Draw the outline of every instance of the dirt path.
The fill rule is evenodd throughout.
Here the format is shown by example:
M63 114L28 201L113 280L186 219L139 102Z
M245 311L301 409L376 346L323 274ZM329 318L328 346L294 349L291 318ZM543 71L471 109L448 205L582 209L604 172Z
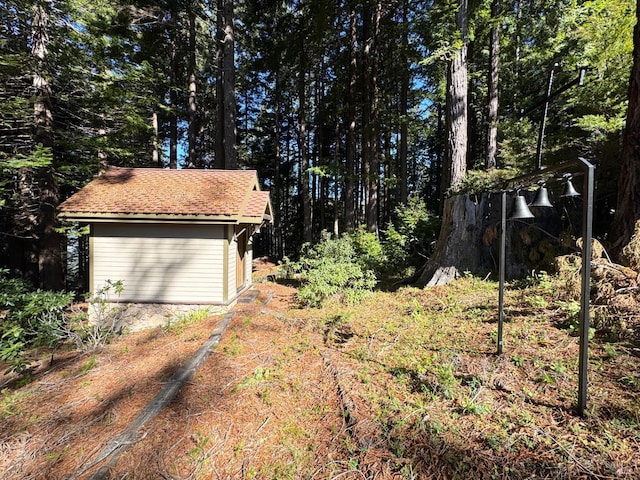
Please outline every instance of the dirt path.
M338 474L347 479L360 443L353 435L356 413L344 410L357 404L339 384L341 374L324 345L322 335L311 326L280 313L290 308L293 289L270 283L256 284L255 297L250 303L239 303L224 335L220 339L221 317L213 317L193 324L124 335L95 355L82 355L72 352L56 356L52 365L46 365L35 371L29 383L5 395L0 413L0 477L9 480L18 479L187 478L290 478L299 477L330 478ZM199 370L188 364L204 343L206 355L200 350ZM178 377L187 383L179 390L172 381ZM164 409L159 403L171 401Z

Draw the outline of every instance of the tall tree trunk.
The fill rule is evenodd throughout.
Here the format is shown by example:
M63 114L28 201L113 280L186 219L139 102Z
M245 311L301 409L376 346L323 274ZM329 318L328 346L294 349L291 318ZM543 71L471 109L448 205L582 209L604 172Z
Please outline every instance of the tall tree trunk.
M611 230L612 247L613 253L617 255L628 243L635 231L637 222L640 218L640 0L638 0L636 8L636 14L637 22L634 29L633 65L630 79L626 125L623 141L621 164L618 186L617 206Z
M224 31L223 48L223 68L222 72L223 82L224 126L224 147L225 169L237 169L236 136L236 104L235 97L234 30L234 4L233 0L223 0L223 27Z
M280 169L281 161L281 129L282 127L280 119L281 100L280 87L280 72L277 68L274 73L275 79L275 88L274 92L275 98L274 113L275 133L274 144L275 142L274 169L274 203L273 222L276 241L276 258L281 258L285 255L282 249L282 230L281 226L282 212L282 202L281 198L287 196L281 194L283 188Z
M224 85L224 78L223 74L224 68L224 25L223 0L217 0L216 33L216 62L217 66L216 89L216 118L215 141L215 150L214 169L225 169L224 129L225 123Z
M300 189L303 217L303 238L304 242L311 242L313 238L312 235L312 216L310 192L309 181L309 158L307 132L306 113L306 77L304 53L301 49L302 58L300 62L300 69L298 83L299 115L299 140L300 170L299 174L300 182Z
M394 167L392 163L392 152L391 131L385 128L384 137L383 175L384 178L393 178L394 174ZM381 206L379 209L379 218L384 226L385 225L389 224L391 217L391 210L392 200L391 198L393 190L389 187L389 183L385 182L382 188L383 192Z
M61 290L64 286L64 272L61 253L61 236L56 231L57 223L56 210L59 203L58 187L55 174L55 162L48 166L37 169L37 188L39 192L39 209L37 222L39 286L44 289L55 290ZM39 3L33 6L34 10L32 41L32 54L36 66L33 78L33 84L35 92L34 112L35 126L35 144L40 145L53 154L53 115L51 101L51 88L46 75L45 61L49 42L48 32L49 24L49 17L44 3Z
M442 284L453 280L458 273L458 266L464 268L463 252L454 250L454 245L465 245L457 242L466 235L462 229L467 227L456 214L451 215L450 207L458 196L444 201L443 197L449 188L458 186L464 178L466 172L467 136L467 29L468 24L467 9L467 0L458 0L458 10L456 16L456 25L461 43L459 50L455 52L452 59L448 62L447 71L446 115L447 142L445 146L445 155L441 191L442 198L440 206L443 212L443 223L434 253L425 266L420 281L428 285Z
M178 169L178 118L177 114L178 106L178 96L177 91L178 77L177 44L176 34L175 30L178 26L174 26L171 42L171 66L172 78L170 83L169 102L170 100L169 123L169 169Z
M159 132L158 113L154 107L152 114L152 127L153 131L152 146L152 163L159 167L163 167L163 163L161 158L159 144Z
M402 70L401 74L400 97L400 133L398 159L399 167L399 172L400 196L399 200L401 204L406 204L408 200L408 179L407 166L408 144L408 96L410 76L409 75L409 66L406 53L409 48L408 41L408 0L403 0L403 7L402 41L401 52L401 66Z
M373 10L367 2L364 13L363 28L364 41L363 62L365 94L365 100L363 120L364 133L363 162L366 193L366 216L367 230L374 233L378 234L378 186L380 165L379 152L378 125L379 118L378 101L377 66L377 53L381 7L380 3L376 1Z
M487 144L486 145L486 161L485 166L487 170L496 168L497 139L498 123L499 89L499 61L501 0L493 0L491 6L491 14L492 26L490 32L489 59L488 92Z
M196 119L197 108L196 57L196 16L194 10L195 5L191 4L188 13L189 23L188 62L189 78L188 89L189 93L188 100L188 165L191 167L203 167L197 158L196 143L198 126Z
M515 27L515 33L514 62L514 75L516 84L520 85L521 52L522 38L521 30L522 32L522 20L523 16L522 11L522 4L521 0L514 0L513 8L516 14ZM520 111L521 99L518 94L519 90L517 87L512 89L513 94L512 99L512 107L513 111Z
M345 229L350 232L355 228L356 222L356 205L355 201L356 185L355 167L356 149L356 98L357 70L357 17L355 7L355 0L350 1L349 46L349 64L348 68L349 76L349 80L347 106L347 139L346 143L345 188L344 196L345 208Z
M468 91L467 68L467 45L468 29L467 0L458 0L458 10L456 14L456 27L461 40L460 48L454 52L453 57L447 65L446 118L447 142L445 146L445 155L442 179L441 194L444 195L450 188L458 186L464 179L466 172L466 160L468 144L468 119L467 96Z
M333 178L334 187L333 206L333 225L332 230L336 238L339 234L339 211L338 207L339 203L339 187L338 174L336 173ZM336 119L334 134L335 140L334 144L333 159L334 159L333 163L336 168L340 165L340 120L338 116Z

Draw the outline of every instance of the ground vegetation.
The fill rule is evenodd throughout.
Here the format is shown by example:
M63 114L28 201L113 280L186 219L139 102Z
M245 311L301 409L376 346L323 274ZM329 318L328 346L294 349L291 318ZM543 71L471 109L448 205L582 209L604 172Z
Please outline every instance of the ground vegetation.
M277 276L277 265L262 263L256 274L258 296L253 303L237 305L233 320L216 349L171 404L143 428L134 442L118 455L118 461L91 465L100 451L122 432L207 338L220 317L186 316L165 327L120 336L99 352L83 353L72 348L31 350L29 376L13 374L2 376L0 463L3 478L87 478L101 466L109 466L113 478L323 478L327 479L524 478L637 478L640 471L638 460L640 361L637 339L628 334L639 326L616 331L596 321L590 347L589 396L584 418L576 414L578 342L571 322L576 312L572 290L562 284L568 279L541 273L507 285L504 354L496 356L497 283L470 276L427 291L406 286L394 292L376 292L357 305L342 303L338 295L318 308L302 308L295 298L296 290Z

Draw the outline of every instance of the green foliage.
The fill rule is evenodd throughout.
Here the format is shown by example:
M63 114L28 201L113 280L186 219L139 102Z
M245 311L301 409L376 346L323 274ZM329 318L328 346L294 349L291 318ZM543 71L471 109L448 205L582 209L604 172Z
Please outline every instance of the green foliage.
M117 301L110 300L114 295L118 297L124 290L124 284L121 280L113 281L108 279L102 287L89 297L89 319L85 319L83 315L77 315L71 319L64 330L63 335L73 340L77 347L85 352L95 350L106 344L118 331L123 310Z
M40 346L52 346L60 340L55 331L65 322L65 309L72 300L73 294L37 290L33 290L24 280L8 278L8 270L0 270L0 359L10 365L10 370L21 372L27 365L25 354L29 348Z
M301 257L298 262L289 262L284 266L289 273L297 276L301 282L297 297L303 305L318 307L327 299L340 294L345 301L350 303L360 301L376 284L376 277L373 270L367 268L362 264L372 262L374 257L367 257L364 262L358 258L355 245L359 244L358 248L364 248L371 240L368 236L361 233L351 235L346 234L338 238L333 238L325 232L321 242L313 246L309 244L304 245ZM353 240L358 235L359 241Z
M356 256L355 259L362 269L378 272L385 260L383 247L376 235L368 231L363 226L349 235Z
M514 168L507 167L502 169L482 170L472 170L468 171L466 176L456 193L478 194L483 192L500 190L503 186L505 181L518 175L520 173Z
M417 268L423 265L426 259L431 253L440 228L440 222L438 218L430 215L423 200L416 197L411 197L406 205L399 205L394 212L394 223L390 224L383 233L382 249L386 260L386 273L391 274L397 274L411 268Z
M50 148L41 146L43 144L38 144L33 151L27 154L18 153L3 160L0 164L0 169L5 169L16 170L22 168L32 168L49 166L53 160L53 154Z
M51 292L32 288L24 280L8 278L6 270L0 270L0 359L9 365L9 371L23 372L27 366L26 354L29 349L42 346L52 347L62 342L71 341L81 351L91 351L105 344L115 334L119 324L121 310L115 305L107 300L112 292L119 295L125 287L121 281L107 281L104 287L88 300L92 317L90 322L85 312L76 305L70 305L73 299L73 293Z

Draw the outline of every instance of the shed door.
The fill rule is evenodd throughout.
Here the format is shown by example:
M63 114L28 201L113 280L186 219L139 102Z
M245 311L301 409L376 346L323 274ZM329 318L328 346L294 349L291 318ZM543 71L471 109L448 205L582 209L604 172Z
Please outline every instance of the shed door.
M243 287L245 283L245 263L247 244L247 233L246 229L240 226L236 226L237 240L236 272L236 287L239 289Z

